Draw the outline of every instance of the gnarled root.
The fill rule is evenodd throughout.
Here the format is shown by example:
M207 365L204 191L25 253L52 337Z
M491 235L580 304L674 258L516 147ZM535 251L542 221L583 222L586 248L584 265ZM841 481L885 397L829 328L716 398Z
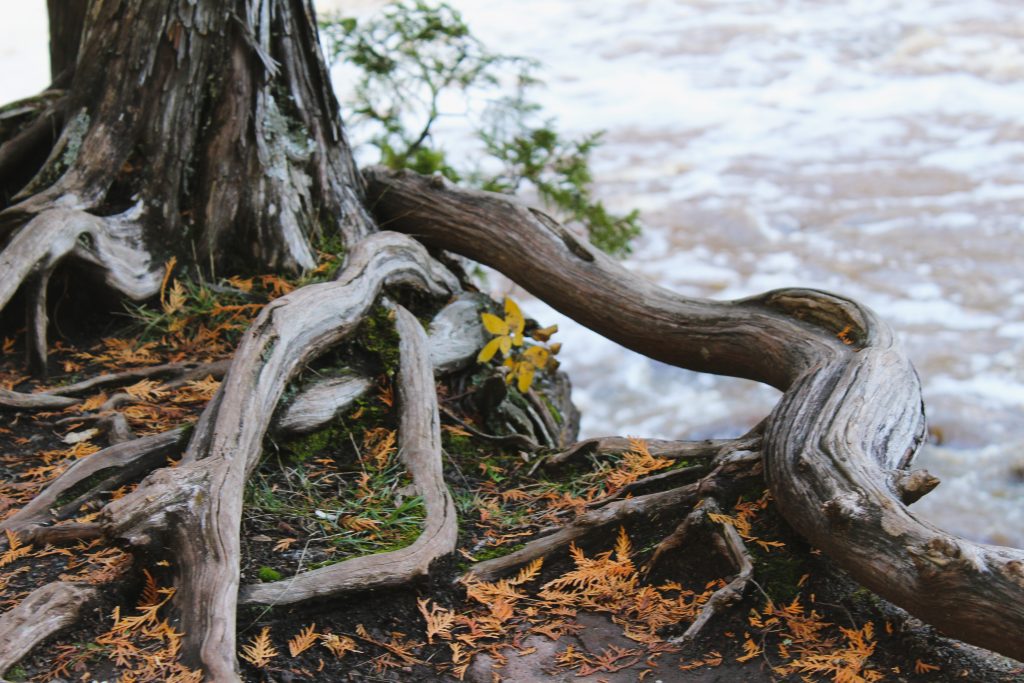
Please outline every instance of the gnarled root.
M466 255L501 271L553 307L599 333L645 355L683 368L750 379L777 387L785 393L765 423L764 452L767 481L783 516L806 540L823 551L862 584L952 636L1024 661L1024 550L981 545L951 535L915 517L905 506L897 472L908 469L926 433L919 379L890 328L870 310L846 298L820 291L787 288L730 303L687 298L645 282L579 239L548 216L504 196L463 190L420 176L377 168L365 172L370 198L380 222L392 229L410 232L430 245Z
M761 476L761 455L747 450L721 455L716 459L713 470L696 482L665 491L624 499L612 499L601 506L583 513L570 523L546 535L528 542L523 548L504 556L474 564L463 578L488 581L541 557L545 557L590 533L640 518L649 518L664 512L684 510L695 505L706 496L739 487L749 482L750 478Z
M99 589L93 586L58 581L42 586L31 593L14 608L0 616L0 677L4 673L41 641L58 631L76 622L82 610L98 596Z
M282 604L335 595L347 591L398 585L425 574L433 561L454 551L457 538L457 522L454 504L444 481L441 451L440 424L427 339L419 322L403 308L398 307L396 324L399 331L401 360L399 394L401 410L399 453L424 504L426 518L423 530L414 543L396 551L354 558L329 566L301 573L289 579L244 587L240 596L241 603Z
M239 534L244 483L258 463L262 440L284 389L305 363L354 330L385 284L413 284L439 295L457 289L457 282L414 241L393 233L377 233L355 246L338 281L307 286L272 302L264 309L244 337L218 395L202 416L181 465L153 473L132 493L105 506L99 521L106 535L144 546L164 535L181 568L181 587L175 597L184 633L183 655L188 663L200 663L211 681L237 681L235 654L235 610L238 596L240 547Z
M658 545L648 564L648 572L668 552L681 547L697 526L706 526L714 523L717 527L713 534L715 547L732 563L737 572L736 576L727 584L715 591L703 606L699 614L682 635L674 639L673 642L688 642L693 640L713 617L726 607L739 601L752 580L754 567L751 557L735 527L728 523L712 521L708 514L722 514L722 510L714 498L704 498L701 505L692 511L675 530Z
M46 364L46 288L53 270L66 257L73 256L101 270L112 287L133 299L141 299L155 294L160 286L162 267L152 268L149 254L137 246L139 234L135 212L131 211L117 216L99 217L78 208L48 208L35 215L16 231L0 254L0 311L4 308L18 289L24 284L28 287L27 316L29 365L44 375ZM55 206L79 203L72 196L56 201ZM3 214L19 211L16 205Z

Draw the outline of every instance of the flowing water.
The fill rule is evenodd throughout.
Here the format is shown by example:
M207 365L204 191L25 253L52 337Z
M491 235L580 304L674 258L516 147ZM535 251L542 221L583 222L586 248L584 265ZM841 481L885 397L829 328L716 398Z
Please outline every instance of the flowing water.
M685 295L730 299L784 286L823 288L852 296L874 308L896 328L921 374L933 437L917 461L944 480L940 487L913 507L920 515L969 538L1024 547L1024 118L1024 28L1018 0L631 0L603 3L563 0L453 0L478 35L496 50L539 58L548 87L538 97L568 132L608 131L596 160L599 193L613 209L641 208L646 229L627 267ZM750 382L688 373L637 356L595 336L535 301L525 301L526 312L546 324L559 322L564 366L573 378L585 435L616 433L654 437L693 438L739 434L769 412L778 393ZM28 71L9 66L12 52L45 65L45 36L22 30L3 44L0 85L4 100L45 85L18 90ZM381 2L319 2L320 9L370 10ZM450 123L453 153L465 153L465 131Z
M850 295L876 309L896 328L921 374L933 438L918 460L944 483L915 506L919 514L974 540L1024 546L1024 26L1016 0L703 0L635 0L611 3L455 0L476 33L497 50L540 58L548 86L539 98L569 131L608 131L597 161L599 194L617 209L641 208L646 228L627 267L685 295L730 299L785 286L816 287ZM778 393L745 381L687 373L638 356L580 328L539 303L529 302L526 311L546 324L557 320L586 435L613 433L672 438L697 438L738 434L769 412Z

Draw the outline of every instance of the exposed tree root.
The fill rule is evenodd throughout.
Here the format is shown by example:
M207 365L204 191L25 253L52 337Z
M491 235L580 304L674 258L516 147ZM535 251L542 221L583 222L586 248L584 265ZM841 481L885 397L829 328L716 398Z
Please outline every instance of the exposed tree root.
M31 394L0 389L0 408L21 409L48 409L63 408L78 403L81 399L75 398L105 387L127 384L141 379L160 378L167 380L167 388L175 388L187 382L209 376L219 379L223 377L232 362L228 359L209 363L174 363L136 368L115 373L102 374L82 381Z
M677 441L653 439L645 439L643 443L652 456L673 459L711 459L721 455L739 450L760 450L761 442L760 425L749 433L736 439L730 439L695 441ZM566 450L546 457L543 461L544 466L558 466L587 455L601 456L621 454L632 448L632 439L616 436L606 436L579 441Z
M82 610L99 595L98 587L59 581L39 587L12 609L0 616L0 676L40 642L56 632L76 622Z
M0 115L0 162L0 192L5 188L10 191L17 183L17 178L31 172L33 158L40 155L40 150L49 149L58 131L62 128L66 103L65 92L57 90L47 90L39 95L9 104ZM7 199L0 194L0 200ZM0 229L0 237L5 236Z
M501 195L458 189L438 180L376 168L365 171L370 199L381 225L415 235L429 245L454 251L498 269L556 309L609 338L650 357L688 369L747 378L772 385L785 392L765 423L764 452L767 481L783 516L810 544L817 546L865 586L954 637L1024 661L1024 550L980 545L952 535L916 518L904 505L899 485L926 434L919 379L890 328L869 309L851 300L825 292L797 289L777 290L743 300L723 302L687 298L647 283L577 238L547 215Z
M43 410L62 409L79 403L82 399L43 393L28 394L0 388L0 407L18 410Z
M457 289L457 282L416 243L395 233L379 233L354 246L338 282L307 286L268 304L243 338L218 396L201 418L183 464L153 473L132 493L107 505L99 520L106 534L138 546L149 546L159 537L165 537L181 571L180 589L175 597L184 633L183 656L189 664L201 664L211 681L237 681L235 654L235 609L238 597L240 548L239 535L244 483L259 461L260 447L275 408L289 380L312 358L354 330L385 284L411 283L439 295Z
M113 445L76 462L46 487L14 515L0 523L0 528L18 532L34 539L37 531L76 514L83 502L94 498L99 493L112 490L126 483L131 482L165 464L168 457L180 452L185 446L183 439L187 433L187 429L179 428Z
M659 544L649 562L648 570L655 565L667 552L680 548L693 532L694 527L714 524L718 526L713 533L714 545L735 567L737 574L729 583L715 591L703 606L697 617L682 635L674 639L673 642L687 642L693 640L714 616L727 607L741 600L746 589L751 582L754 568L750 555L736 529L728 523L714 522L708 518L708 513L723 514L721 509L713 497L708 497L703 500L701 505L692 511L674 531Z
M579 515L571 522L549 534L528 542L524 547L507 555L475 564L463 578L488 581L534 560L545 556L592 532L641 517L649 517L668 511L685 509L694 505L704 497L724 489L740 486L751 477L761 476L760 455L747 450L719 457L713 470L696 482L669 490L626 499L612 500L602 506Z
M326 380L314 384L295 398L282 412L276 423L276 428L284 432L302 434L314 431L330 421L350 406L373 386L372 380L364 377L353 375Z
M403 308L398 307L396 323L401 337L400 348L401 359L399 393L401 416L399 431L399 453L424 504L425 512L424 529L413 544L395 551L353 558L333 565L298 574L289 579L243 587L240 597L242 603L283 604L336 595L343 592L399 585L426 574L433 561L454 551L457 538L457 522L454 504L444 481L442 464L440 426L431 360L426 336L419 322Z
M134 222L137 217L133 211L116 216L98 217L77 208L47 208L33 217L14 234L0 254L0 271L5 275L0 280L0 309L4 308L22 283L28 286L27 319L29 364L38 370L46 368L46 286L55 267L66 257L73 256L99 269L104 273L108 285L132 299L142 299L158 292L163 268L159 266L152 267L149 254L136 245L141 237L139 226ZM76 197L67 197L56 202L56 206L79 203ZM20 207L13 207L4 213L15 211Z
M494 435L482 431L464 420L447 408L440 408L445 417L458 425L474 436L491 443L520 449L528 453L534 453L541 450L541 446L528 436L521 434Z
M112 445L134 439L135 436L124 414L114 410L117 406L108 401L101 408L98 413L85 413L57 420L54 424L59 427L63 427L71 425L92 425L97 429L107 435L108 444ZM117 396L126 396L126 394L120 394Z

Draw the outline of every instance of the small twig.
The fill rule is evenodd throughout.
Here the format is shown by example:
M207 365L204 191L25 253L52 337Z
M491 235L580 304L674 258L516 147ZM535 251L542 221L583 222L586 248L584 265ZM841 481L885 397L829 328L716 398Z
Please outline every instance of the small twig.
M673 459L711 459L726 453L744 450L756 451L760 449L761 437L758 426L748 433L735 439L730 439L695 441L684 441L649 439L641 439L652 456ZM566 450L547 457L543 462L544 466L558 466L583 455L615 455L629 451L633 446L634 439L615 436L608 436L589 439L578 442Z
M613 501L634 495L637 491L660 484L670 483L675 486L683 485L698 478L709 471L710 465L695 465L679 469L660 472L638 480L622 487L609 496L594 501L588 504L587 508L594 508L603 506Z
M441 406L440 411L446 417L457 423L463 428L474 436L500 445L504 445L522 449L532 453L539 451L542 447L527 436L521 434L499 435L494 435L488 434L477 429L463 420L457 415L445 407Z
M173 363L132 369L116 373L100 375L72 384L47 390L44 394L59 396L76 396L88 393L99 387L121 384L131 381L156 377L174 377L175 385L168 385L174 388L186 382L211 375L218 379L224 376L231 363L231 358L203 364L185 363Z
M41 545L67 543L73 541L80 541L91 540L102 537L104 533L100 525L92 523L66 523L48 527L36 527L28 531L28 538L34 543Z
M175 363L134 369L121 372L101 375L76 383L36 393L24 393L0 388L0 408L28 410L62 409L82 402L78 396L88 393L96 388L126 383L133 380L166 376L175 378L166 387L173 389L189 381L211 375L218 379L224 376L231 363L229 359L205 364Z
M753 574L753 561L740 535L732 525L727 523L717 523L718 530L714 532L716 545L731 562L737 570L737 575L725 586L715 591L703 606L698 616L682 635L669 641L675 643L692 641L716 614L741 599ZM721 509L713 498L706 498L701 508L688 515L683 524L688 526L709 520L708 513L722 514ZM680 543L686 532L686 529L678 529ZM700 515L690 525L686 524L696 515Z

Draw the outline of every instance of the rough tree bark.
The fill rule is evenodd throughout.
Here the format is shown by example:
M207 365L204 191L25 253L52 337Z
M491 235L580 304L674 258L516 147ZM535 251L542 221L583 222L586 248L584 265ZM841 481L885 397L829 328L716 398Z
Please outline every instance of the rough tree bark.
M20 115L0 145L0 196L9 198L0 216L0 238L10 243L2 258L5 272L11 271L0 291L0 307L5 306L20 284L31 288L27 313L34 336L30 359L42 370L45 361L46 285L55 267L66 258L98 270L111 288L135 300L151 296L161 284L164 263L172 256L213 270L231 268L297 271L315 264L314 242L325 237L352 244L371 229L361 201L361 184L353 164L318 43L312 8L308 2L277 0L200 1L195 3L93 0L84 15L73 12L75 3L51 2L51 15L58 19L53 39L63 71L51 90L15 108ZM82 37L74 60L63 51L78 34ZM26 180L26 164L43 159Z
M181 655L215 681L236 681L235 612L237 603L287 602L411 580L454 546L455 513L441 474L430 352L417 323L400 310L402 458L426 503L427 519L419 541L400 551L344 562L282 583L242 588L239 577L241 495L286 384L312 359L349 334L387 285L413 286L441 298L459 290L458 280L420 245L450 250L492 265L571 317L636 351L678 366L766 382L786 392L760 430L734 442L658 445L708 463L656 481L665 491L598 502L571 525L470 573L486 577L512 568L578 536L654 510L670 510L690 521L694 504L724 492L734 480L764 475L788 523L870 588L957 637L1024 660L1024 552L968 543L916 519L904 505L934 485L926 475L908 471L926 430L918 378L887 326L868 309L840 296L808 290L780 290L732 303L687 299L637 279L544 214L499 196L456 189L438 180L371 169L363 180L351 158L319 48L311 4L303 0L173 1L93 0L87 4L53 2L55 82L46 93L0 111L0 309L21 289L26 299L30 361L45 370L48 279L68 259L99 272L107 286L132 299L156 293L169 257L222 272L238 266L295 271L312 265L316 239L333 237L347 245L346 264L336 281L303 288L268 305L247 333L218 393L184 443L179 431L113 445L68 471L3 527L44 540L103 536L146 551L169 545L181 568L175 603L186 638ZM50 526L71 511L50 505L89 479L122 482L150 473L134 492L107 505L95 524ZM78 587L59 586L32 594L31 608L48 616L30 635L12 636L0 665L8 665L50 631L75 620ZM752 571L737 538L724 532L739 576L713 600L699 624L741 592ZM0 407L19 410L67 405L74 391L28 397L5 391ZM555 460L622 444L613 439L573 447ZM0 617L4 633L18 633L27 607ZM167 450L185 451L178 467L160 467ZM345 400L326 390L306 398L313 403ZM686 536L687 520L666 544Z

